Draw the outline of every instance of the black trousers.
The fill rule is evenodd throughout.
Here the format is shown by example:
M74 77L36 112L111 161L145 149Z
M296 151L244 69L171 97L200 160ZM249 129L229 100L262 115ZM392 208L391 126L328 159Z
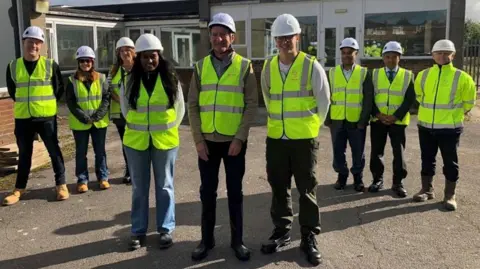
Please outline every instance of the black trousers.
M319 208L317 204L316 193L317 181L315 173L315 169L317 162L317 154L319 146L319 142L315 139L289 140L275 139L267 138L266 143L266 151L267 171L268 181L271 187L272 191L271 218L276 229L281 232L287 232L291 230L293 219L293 213L291 197L291 179L293 174L300 197L299 200L299 219L302 235L315 234L319 234L321 230Z
M379 121L371 123L371 145L370 168L374 181L383 180L384 170L384 152L388 135L393 153L393 184L399 184L407 175L406 164L404 158L404 154L406 139L406 126L402 125L385 125Z
M28 179L30 172L32 161L33 145L35 133L39 134L49 154L55 175L55 182L57 186L59 185L66 184L65 175L65 169L63 156L59 146L57 131L57 122L55 117L55 119L43 121L33 121L29 119L15 119L15 132L16 140L19 151L19 155L18 172L15 187L19 189L25 189L27 185Z
M116 126L118 133L122 142L122 150L124 158L125 164L125 175L123 175L127 177L130 176L129 171L127 159L123 144L123 138L125 131L126 123L124 119L123 118L121 119L114 119L113 122Z
M434 176L436 168L436 156L439 148L441 153L444 165L443 168L443 173L447 181L456 182L459 178L459 170L457 150L459 143L461 132L460 130L439 130L429 129L422 127L418 127L421 153L422 165L421 176Z
M226 176L226 180L231 231L231 236L232 244L243 244L243 198L242 183L245 172L245 158L247 141L243 144L243 148L237 156L229 156L228 153L231 142L216 142L206 141L209 153L209 160L205 161L199 158L198 161L201 179L200 194L202 205L202 239L207 244L213 243L214 230L216 219L216 202L219 179L218 175L221 161L223 160Z

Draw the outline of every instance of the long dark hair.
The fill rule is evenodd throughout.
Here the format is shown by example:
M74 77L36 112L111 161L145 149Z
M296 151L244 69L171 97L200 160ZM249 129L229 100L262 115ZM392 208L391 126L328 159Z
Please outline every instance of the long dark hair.
M160 75L166 93L169 100L169 104L168 108L172 108L177 97L178 93L178 81L176 73L174 68L172 64L162 56L158 50L159 62L157 68L151 73ZM137 101L139 96L140 90L140 84L142 80L143 75L145 72L141 63L141 57L142 52L140 52L134 60L134 64L132 68L131 75L128 85L129 93L129 104L132 109L137 109Z

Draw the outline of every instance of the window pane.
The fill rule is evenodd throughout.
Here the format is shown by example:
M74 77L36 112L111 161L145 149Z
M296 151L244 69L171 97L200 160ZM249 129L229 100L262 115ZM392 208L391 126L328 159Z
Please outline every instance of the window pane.
M193 63L201 59L200 58L197 54L197 46L200 46L200 34L198 33L193 33L192 36L192 41L193 45L192 54Z
M130 29L129 32L129 38L133 40L133 42L135 42L141 34L140 29Z
M164 52L163 53L164 57L174 64L175 66L184 67L192 67L195 61L199 60L199 56L197 54L197 47L200 43L200 31L198 27L184 27L180 28L170 28L161 30L161 41L164 48Z
M270 18L268 19L252 19L252 29L251 33L252 45L252 58L265 58L277 53L277 50L274 38L271 35L271 26L275 18ZM317 55L317 18L313 16L311 17L297 17L302 30L299 46L299 50L300 50L315 56Z
M325 28L325 54L326 59L325 63L325 67L331 67L335 66L336 62L335 61L337 49L336 38L336 28Z
M396 13L368 14L365 15L365 34L364 53L366 57L380 57L382 49L386 42L393 40L400 42L404 50L404 56L425 56L430 55L431 48L437 40L445 38L446 30L446 26L447 10L433 11L409 12Z
M120 30L118 29L107 28L97 27L97 45L98 47L96 55L97 57L97 63L99 68L107 68L114 63L116 50L115 51L116 42L121 36Z
M77 67L77 63L75 59L76 50L83 45L91 46L89 47L93 48L93 27L80 26L62 25L57 25L57 43L58 59L61 70L75 70Z
M234 49L236 53L244 57L247 57L247 47L245 46L238 47L234 46Z
M172 33L168 31L163 31L162 29L161 34L161 42L164 49L163 54L163 55L166 59L170 61L175 65L177 65L173 58L172 39Z
M354 27L345 27L344 30L344 38L349 38L347 37L356 38L356 28Z
M246 40L245 25L245 21L236 21L235 23L236 31L234 44L246 44Z

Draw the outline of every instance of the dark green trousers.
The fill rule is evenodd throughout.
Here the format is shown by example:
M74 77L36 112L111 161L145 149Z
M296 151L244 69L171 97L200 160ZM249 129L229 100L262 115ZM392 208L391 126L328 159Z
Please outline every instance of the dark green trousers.
M287 232L291 230L293 219L293 213L291 197L291 179L293 174L299 194L299 219L302 235L315 234L320 234L320 216L316 198L316 190L317 182L315 174L315 169L317 162L317 154L319 146L319 142L315 139L289 140L275 139L267 138L266 145L266 152L267 172L268 180L272 190L272 195L271 216L277 231Z

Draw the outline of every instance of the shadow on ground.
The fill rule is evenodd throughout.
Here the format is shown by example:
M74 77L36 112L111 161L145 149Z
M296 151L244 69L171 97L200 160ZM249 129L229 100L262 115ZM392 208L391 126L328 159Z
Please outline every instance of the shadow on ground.
M229 248L229 224L227 199L223 198L218 200L217 207L217 226L215 231L217 246L206 260L196 264L190 259L190 253L199 241L184 241L176 242L172 248L167 250L159 250L156 245L157 240L157 234L148 236L148 244L145 256L138 257L102 266L96 268L226 268L239 268L254 269L284 261L296 263L301 267L310 267L300 252L298 248L292 248L270 256L262 255L259 250L261 242L269 236L272 226L269 215L269 209L271 198L271 193L261 193L244 197L245 221L245 242L253 251L251 262L242 263L236 259ZM8 260L0 261L0 268L41 268L95 257L111 253L125 253L129 237L130 211L115 215L110 221L94 221L75 224L58 229L53 233L59 236L77 236L88 232L101 230L119 225L124 227L115 231L112 239L80 245ZM440 210L441 205L434 203L404 205L412 203L410 198L404 199L382 199L369 204L329 211L321 210L322 224L322 233L326 233L343 230L397 216L434 210ZM318 189L318 201L321 208L343 203L347 203L377 196L391 196L390 191L386 190L373 195L366 193L355 193L351 188L341 192L334 191L332 185L320 185ZM200 202L176 204L176 218L177 226L199 226L201 214L201 207ZM26 200L45 199L54 199L53 189L49 188L30 191L25 197ZM292 236L294 241L299 239L299 222L295 221ZM150 208L150 230L154 230L155 225L154 220L155 210ZM293 190L294 211L298 213L298 196L296 190ZM68 186L74 191L75 184Z

